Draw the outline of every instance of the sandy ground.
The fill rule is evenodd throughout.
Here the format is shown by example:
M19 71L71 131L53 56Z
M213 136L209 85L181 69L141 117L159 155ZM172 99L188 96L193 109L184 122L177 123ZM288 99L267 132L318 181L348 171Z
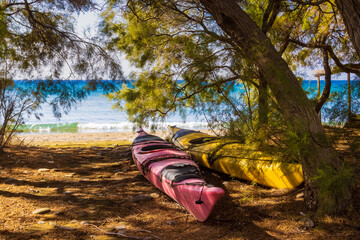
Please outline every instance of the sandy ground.
M134 139L135 133L90 133L86 134L55 134L21 135L26 145L7 148L0 155L0 240L5 239L75 239L113 240L120 239L192 239L196 240L221 239L231 240L268 239L274 240L301 239L309 240L328 239L360 239L360 219L359 215L360 203L360 177L356 174L357 186L354 198L353 212L343 216L331 217L317 217L315 213L307 210L303 200L304 190L302 186L288 190L264 188L205 168L201 168L203 176L207 182L225 190L225 194L216 205L207 221L203 223L197 221L177 203L155 187L142 176L131 158L131 150L129 145L117 145L112 143ZM335 133L345 137L337 141L337 148L341 156L351 157L359 173L359 151L355 151L350 146L360 142L360 133L340 131ZM60 145L61 141L68 145L56 147L43 147L51 143L56 143ZM74 142L91 142L87 145L72 147ZM41 214L36 211L45 208L46 212ZM105 142L103 147L99 147L101 142ZM165 132L155 134L164 136Z
M63 145L69 143L72 145L75 143L86 143L91 145L92 141L95 145L100 142L105 142L109 145L113 144L114 146L118 142L119 145L129 144L133 141L136 136L136 132L109 132L105 133L65 133L43 134L23 134L16 136L26 145L36 146ZM164 139L167 137L167 131L157 131L153 132L148 132L158 136ZM209 134L213 134L212 130L201 130L201 131Z
M96 143L101 142L111 142L115 144L118 140L123 145L123 141L130 143L132 142L136 135L136 132L110 132L106 133L69 133L47 134L26 134L18 135L19 140L23 142L26 145L30 145L34 146L41 145L39 146L47 145L51 145L54 143L60 145L71 142L71 143L78 142L84 142L88 143L88 144L92 142ZM159 131L152 133L161 137L166 138L166 131Z

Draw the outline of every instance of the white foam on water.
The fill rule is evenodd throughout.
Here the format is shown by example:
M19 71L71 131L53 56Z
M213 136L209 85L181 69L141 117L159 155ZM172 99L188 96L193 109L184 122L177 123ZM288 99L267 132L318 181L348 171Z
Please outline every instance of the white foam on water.
M39 127L36 131L39 133L50 133L51 132L51 128L50 127L42 128L44 127Z
M88 130L97 130L114 131L118 130L123 131L132 131L134 124L130 122L126 122L110 123L99 123L92 122L88 123L79 123L78 126L78 130L82 132Z
M78 127L78 132L116 132L114 131L123 132L131 132L137 129L137 125L133 123L126 121L124 122L102 123L96 123L92 122L88 123L79 123L77 127ZM155 123L151 122L150 121L149 126L154 125L156 126L157 130L167 130L168 125L172 126L176 126L181 128L200 129L207 129L208 127L206 122L165 122Z
M190 122L172 122L156 123L156 126L157 124L159 130L167 130L167 127L170 126L176 126L180 128L197 129L207 129L208 127L208 126L207 122L196 122L192 121Z

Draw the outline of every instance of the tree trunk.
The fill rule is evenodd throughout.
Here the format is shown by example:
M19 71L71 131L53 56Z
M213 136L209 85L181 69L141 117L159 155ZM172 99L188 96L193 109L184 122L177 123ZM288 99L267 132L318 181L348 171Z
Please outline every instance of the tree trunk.
M329 65L329 59L327 50L323 49L323 54L324 58L323 62L325 73L325 84L321 97L320 96L315 106L315 110L318 114L320 112L322 107L328 99L330 94L331 88L331 69Z
M259 98L258 102L259 106L258 112L259 116L259 127L261 127L268 124L268 111L269 113L268 106L268 94L267 83L262 75L260 73L259 82L259 90L258 88L259 94Z
M336 4L339 10L345 24L348 33L356 51L358 56L360 57L360 0L335 0Z
M352 116L352 112L351 105L352 101L351 92L351 85L350 78L350 74L348 71L347 76L347 85L348 101L348 120L349 122Z
M312 104L307 97L296 77L292 72L287 64L281 57L272 44L270 40L251 19L238 5L235 0L200 0L201 4L210 12L218 24L232 39L239 48L242 55L257 66L260 72L263 76L279 105L283 115L296 135L298 136L305 181L305 201L310 209L317 209L329 213L342 211L348 203L342 198L351 196L349 184L344 185L341 194L333 194L333 189L328 184L322 189L321 180L334 179L342 173L342 162L337 156L335 151L328 143L325 132L321 124ZM315 177L319 180L314 181ZM326 177L318 177L321 175Z

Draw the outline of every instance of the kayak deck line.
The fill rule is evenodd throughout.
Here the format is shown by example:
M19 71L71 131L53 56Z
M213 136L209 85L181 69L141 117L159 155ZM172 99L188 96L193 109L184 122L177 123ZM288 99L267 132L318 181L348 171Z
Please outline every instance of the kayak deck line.
M186 133L180 137L174 138L176 132L183 129L174 127L168 127L170 138L174 140L173 143L191 155L192 159L201 165L206 167L229 175L241 179L254 182L264 186L278 188L286 188L290 189L299 186L304 180L301 164L280 161L272 156L264 154L262 151L249 149L242 143L219 139L221 138L216 139L212 136L201 132L182 131ZM210 137L210 141L205 141L202 140Z
M144 176L148 180L170 197L176 201L181 205L199 221L203 222L208 218L214 206L220 197L225 193L223 189L209 185L205 181L202 177L198 165L183 151L171 144L154 135L148 134L141 129L133 142L132 149L132 157L139 170Z

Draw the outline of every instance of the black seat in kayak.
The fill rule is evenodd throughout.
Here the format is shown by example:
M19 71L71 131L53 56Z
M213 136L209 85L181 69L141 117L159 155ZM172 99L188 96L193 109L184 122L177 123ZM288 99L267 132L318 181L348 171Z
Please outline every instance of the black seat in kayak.
M175 139L176 139L183 136L193 133L199 133L199 131L192 130L186 129L181 129L175 133L173 137Z
M145 152L150 151L164 149L175 149L173 145L167 144L161 144L157 145L154 145L146 146L142 148L141 147L141 152Z
M217 140L220 138L216 137L200 137L202 138L198 138L190 140L189 143L192 144L196 145L197 144L202 144Z
M176 153L172 153L161 155L155 156L147 158L141 165L142 167L142 171L145 172L149 171L150 169L149 170L150 165L156 162L158 162L170 159L178 159L176 160L183 159L190 159L190 157L186 154L181 154L174 152Z
M191 165L187 163L174 163L176 164L169 165L163 168L161 172L161 176L167 179L171 182L171 184L180 182L186 179L195 178L201 178L200 172L197 166Z
M147 135L141 136L135 138L133 142L133 144L136 144L141 142L150 141L164 141L163 139L157 136L153 135L149 135L151 134Z

